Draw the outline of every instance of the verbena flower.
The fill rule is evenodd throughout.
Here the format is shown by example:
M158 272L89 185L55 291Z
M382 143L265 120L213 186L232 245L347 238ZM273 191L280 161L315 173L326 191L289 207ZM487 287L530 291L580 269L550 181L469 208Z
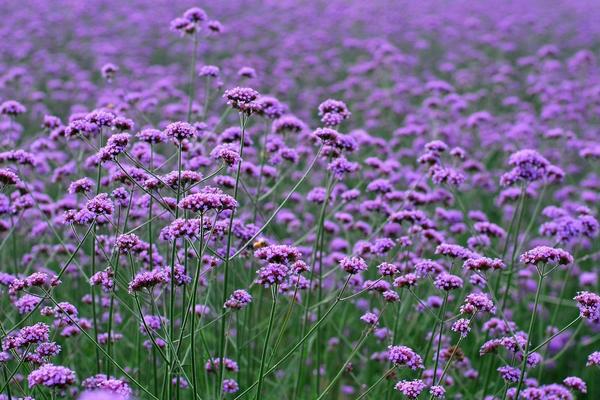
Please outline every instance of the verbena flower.
M600 296L594 293L584 291L579 293L573 298L577 303L580 313L581 317L585 318L593 322L597 322L600 321Z
M421 368L423 368L423 361L421 357L410 348L406 346L389 346L387 352L387 357L390 362L395 365L402 366L406 366L414 370Z
M225 303L223 307L233 309L239 310L247 306L252 300L252 296L245 290L239 289L240 290L235 290Z
M339 262L342 269L346 272L350 274L356 274L360 272L364 271L369 267L366 263L362 258L358 257L344 257Z
M546 246L539 246L527 251L520 256L520 260L522 263L535 265L542 264L547 264L554 265L561 264L566 265L573 262L573 257L566 251L558 248L554 248Z
M405 380L400 381L395 385L395 389L401 392L405 396L410 399L416 399L423 392L426 387L425 383L421 379L416 379L411 381Z
M196 130L190 123L184 122L178 121L180 122L174 122L168 125L167 126L164 131L164 135L168 138L173 140L177 142L180 142L186 139L191 139L196 134Z
M260 110L259 105L256 101L260 94L255 90L251 88L245 87L236 87L231 89L226 90L223 96L227 101L228 105L237 110L244 113L250 114L259 110Z
M28 382L30 388L40 385L52 388L64 388L74 384L76 380L75 372L65 367L51 364L45 364L30 373L27 378Z

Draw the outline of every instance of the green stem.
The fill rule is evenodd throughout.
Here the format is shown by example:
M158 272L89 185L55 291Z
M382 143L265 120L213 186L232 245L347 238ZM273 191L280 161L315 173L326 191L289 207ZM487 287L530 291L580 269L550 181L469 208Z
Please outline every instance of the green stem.
M446 291L440 312L440 326L438 339L436 355L435 360L433 372L433 378L432 382L435 384L436 380L438 364L439 364L439 358L441 349L442 335L443 337L444 320L445 310L447 305L448 297L449 293Z
M452 362L454 356L461 343L464 338L465 337L461 335L457 343L454 347L452 352L446 364L438 381L438 385L442 382ZM469 320L469 325L473 321L477 313L474 313L470 319ZM435 381L433 381L434 386L435 385Z
M391 367L393 368L388 369L377 381L362 393L361 393L359 397L356 398L356 400L360 400L364 398L367 395L377 386L392 372L394 371L395 367Z
M357 345L356 345L351 353L337 373L326 388L324 390L318 397L317 400L322 400L324 397L335 384L342 374L346 367L352 359L360 349L367 339L372 331L373 331L378 324L373 324L365 333L362 338ZM388 303L386 303L382 309L380 313L379 318L383 315L384 310Z
M190 80L189 95L187 117L187 122L191 122L191 118L193 101L195 90L196 67L198 47L198 33L194 31L193 38L193 48L192 61L190 71Z
M532 353L533 353L545 346L548 343L556 337L568 329L583 318L581 316L580 314L577 318L572 321L567 325L557 332L545 340L539 345L534 348L531 352ZM580 327L582 326L584 325L580 325Z
M230 261L233 257L231 255L232 240L233 240L232 230L235 213L235 210L231 210L227 234L227 241L224 267L223 288L221 306L226 302L228 294L229 272ZM241 171L241 159L243 155L247 117L244 113L240 113L240 122L241 132L239 152L240 160L237 167L233 198L237 201ZM226 318L223 318L221 322L221 327L219 341L219 354L220 358L218 388L217 386L218 393L221 393L224 370L224 365L223 360L225 356L225 338Z
M534 324L541 291L544 278L544 272L545 266L543 266L541 274L538 271L538 283L535 296L534 305L531 317L527 335L527 339L525 349L523 353L523 358L519 380L517 385L517 389L515 399L518 399L519 397L524 379L528 356L531 343L531 336L533 329Z
M271 289L272 299L272 304L269 319L268 326L261 357L261 361L259 371L258 382L258 386L256 395L255 399L257 400L261 399L261 391L264 377L263 376L267 352L268 352L268 345L270 338L272 330L275 312L277 300L277 286L273 286Z
M303 345L306 341L326 319L329 315L334 309L340 301L341 297L347 286L349 282L351 275L349 275L334 302L330 307L324 314L322 318L316 322L314 326L276 363L265 371L262 375L262 379L275 370L289 358L293 355L298 348ZM238 395L234 400L240 399L244 396L255 387L259 383L256 381Z
M169 335L168 340L172 341L174 337L175 327L175 263L177 251L176 242L174 239L172 246L170 269L171 273L169 299ZM171 377L173 373L174 361L177 356L172 349L172 342L168 349L169 359L168 365L165 369L165 376L167 393L167 397L171 399ZM176 203L179 204L181 196L182 150L182 144L179 140L177 151L177 160L178 176L176 196ZM179 207L176 207L175 214L175 219L179 218Z
M201 228L200 233L200 240L199 249L200 253L197 257L196 269L196 273L193 284L191 306L190 314L191 322L191 333L190 346L192 366L192 378L194 399L198 399L198 393L196 357L196 353L195 325L195 309L200 272L202 264L202 256L203 238L204 234L203 229L203 214L200 215L200 224Z
M507 302L510 289L512 282L512 278L514 274L515 256L516 258L517 249L519 241L519 236L520 228L525 209L524 204L525 190L525 186L522 186L520 200L519 204L520 210L515 233L514 236L514 241L512 253L511 258L511 262L509 270L508 276L504 290L501 308L502 312L505 309Z

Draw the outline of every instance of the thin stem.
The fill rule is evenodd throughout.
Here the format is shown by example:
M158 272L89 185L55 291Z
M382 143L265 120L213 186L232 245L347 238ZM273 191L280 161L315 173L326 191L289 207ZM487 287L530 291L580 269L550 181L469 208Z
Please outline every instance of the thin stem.
M377 322L367 329L359 343L355 346L353 350L337 373L326 388L324 390L318 397L317 400L321 400L331 389L335 384L342 374L346 367L352 359L360 349L367 339L372 331L374 330L377 325ZM386 303L380 313L378 320L380 319L388 303Z
M193 48L192 61L190 71L190 80L189 95L187 117L187 121L191 123L191 118L193 101L195 90L196 67L198 47L198 33L194 30L193 39Z
M298 188L304 181L312 170L316 163L319 157L322 150L322 146L313 159L311 163L303 175L294 186L290 191L286 197L277 208L269 218L263 225L251 238L238 249L239 250L230 257L233 259L240 255L246 248L248 246L253 243L256 238L262 234L262 233L285 205Z
M201 229L200 234L200 242L199 247L200 253L197 257L196 270L193 286L191 300L191 310L187 310L192 314L190 315L191 321L191 333L190 346L192 366L192 375L194 400L198 397L197 372L195 343L196 345L195 334L195 307L196 303L199 279L201 271L200 271L202 264L202 254L203 238L204 234L203 229L203 214L200 215L200 225Z
M542 288L544 278L544 274L545 264L542 268L542 272L538 274L538 283L535 296L534 305L531 317L527 335L527 339L524 353L523 354L523 358L519 380L517 385L517 389L515 398L518 399L519 397L524 379L527 362L528 357L530 353L529 351L531 343L531 336L533 328L535 321L539 299Z
M261 357L261 361L259 371L258 382L258 386L256 395L255 399L258 400L261 398L261 392L264 376L263 378L264 366L265 368L266 355L268 351L268 345L270 338L272 330L275 313L276 306L277 302L277 287L276 285L271 288L272 300L272 304L270 313L269 318L268 326Z
M433 372L433 379L432 381L435 385L440 353L441 349L442 335L443 335L444 323L443 321L449 293L446 291L440 312L440 326L438 339L436 355L435 360Z
M520 210L516 228L514 235L514 241L509 270L508 276L504 290L501 308L502 311L504 311L506 306L514 273L515 257L516 257L519 238L520 227L524 213L525 205L524 207L525 190L525 186L522 186L521 191L520 200L519 204Z
M172 246L170 269L171 273L169 299L169 336L168 340L172 341L174 337L176 316L175 315L175 263L177 251L176 241L173 241ZM167 397L171 399L171 386L170 382L174 366L174 360L178 355L173 351L172 346L169 346L169 365L165 374L167 393ZM179 140L177 151L177 160L178 176L176 198L176 202L178 205L182 194L181 192L182 152L182 142ZM175 218L179 218L179 207L176 207L175 212Z
M461 335L457 343L454 347L452 352L446 364L438 381L439 385L443 380L452 362L454 356L462 341L465 337L466 336ZM477 313L474 313L470 319L469 320L469 324L471 324L475 317ZM435 381L433 381L434 386L435 385Z
M262 378L266 377L266 376L274 371L289 358L293 355L298 348L304 344L304 343L316 330L326 319L329 315L339 303L342 295L346 288L352 275L349 275L334 302L330 307L324 314L321 319L317 321L313 327L277 362L262 374ZM255 387L259 383L256 381L252 384L237 396L236 396L234 400L240 399L244 396Z
M233 237L232 232L235 213L235 209L231 211L227 233L227 241L225 259L223 269L224 272L223 279L222 305L226 302L228 294L229 274L229 268L232 257L231 252ZM219 375L218 390L221 394L224 370L224 363L222 362L225 356L225 330L226 318L223 318L221 322L221 327L219 341L219 354L221 358L221 362L219 366ZM240 158L243 157L244 144L245 140L245 132L247 120L247 116L243 113L240 113L240 124L241 132L239 152ZM237 167L233 198L237 201L241 171L241 159L239 160Z
M375 383L368 388L362 393L354 400L360 400L364 398L366 396L387 377L394 371L395 367L392 367L386 371Z
M532 349L530 353L533 353L537 351L543 347L551 341L556 337L558 336L582 319L581 315L580 315L564 327L554 334L545 340L540 344L533 349Z

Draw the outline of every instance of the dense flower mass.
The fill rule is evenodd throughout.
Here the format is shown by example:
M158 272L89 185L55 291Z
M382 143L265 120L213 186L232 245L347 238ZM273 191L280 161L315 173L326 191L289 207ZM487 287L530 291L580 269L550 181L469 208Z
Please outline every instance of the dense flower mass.
M62 388L74 384L76 379L74 371L62 366L58 366L51 364L45 364L30 373L28 377L28 381L29 387L33 387L37 385L41 385L52 388Z
M342 269L346 272L350 274L356 274L367 269L369 267L366 263L362 258L358 257L345 257L340 260L340 265Z
M423 368L423 361L421 357L410 348L406 346L389 346L387 352L387 357L390 362L395 365L405 365L410 368L414 370L419 368Z
M0 399L149 400L170 399L441 399L544 400L598 397L600 310L599 282L600 126L600 8L590 0L439 1L379 0L232 0L194 3L190 0L2 0L0 56Z
M542 264L569 264L573 262L573 257L566 251L562 249L545 246L539 246L520 255L520 260L522 263L535 265Z

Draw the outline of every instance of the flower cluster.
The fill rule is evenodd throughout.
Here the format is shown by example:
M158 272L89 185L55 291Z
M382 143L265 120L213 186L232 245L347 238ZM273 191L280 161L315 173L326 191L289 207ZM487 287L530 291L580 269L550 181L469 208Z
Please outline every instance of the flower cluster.
M54 364L45 364L30 373L27 378L28 382L30 388L36 386L40 385L52 388L63 388L74 384L76 380L75 372L66 367L53 365Z

